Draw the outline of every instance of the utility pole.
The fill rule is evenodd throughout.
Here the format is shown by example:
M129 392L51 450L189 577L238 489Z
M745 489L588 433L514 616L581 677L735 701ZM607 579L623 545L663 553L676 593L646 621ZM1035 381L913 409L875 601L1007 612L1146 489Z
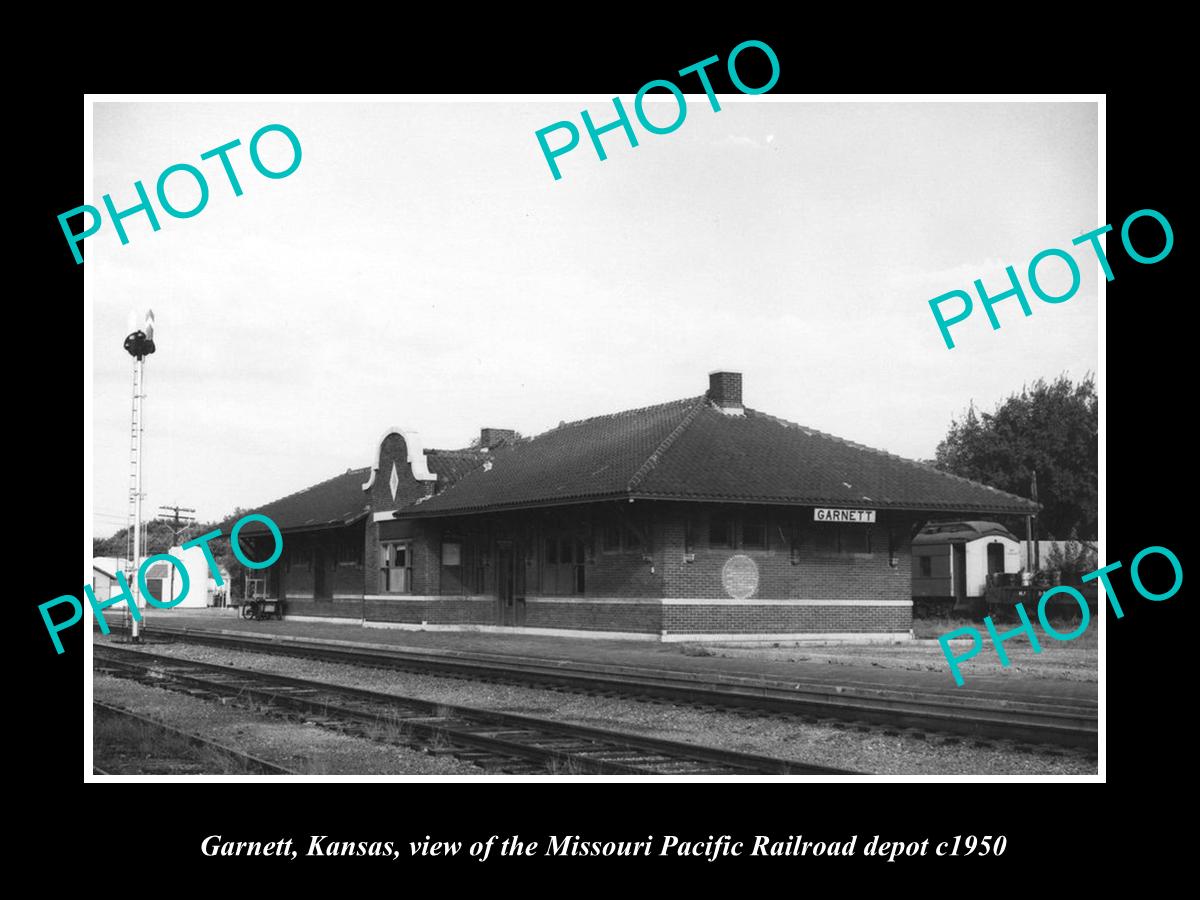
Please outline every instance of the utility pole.
M195 520L195 515L186 515L186 513L195 513L195 509L182 507L177 505L160 505L158 514L166 518L169 512L173 525L171 546L174 547L179 537ZM175 600L174 586L175 566L171 565L170 570L170 585L168 598L159 598L160 601L166 599ZM184 523L181 528L180 522Z
M133 386L131 424L131 455L130 513L132 537L130 568L128 579L133 597L134 608L140 612L141 603L138 573L140 569L143 539L142 530L142 461L143 437L144 364L145 357L155 352L153 311L148 310L141 328L134 327L124 340L124 348L133 358ZM131 641L140 643L139 620L130 614L130 629Z
M1033 516L1033 554L1034 552L1033 564L1035 573L1040 567L1040 547L1038 541L1038 532L1037 513L1035 512ZM1035 468L1032 472L1031 489L1031 497L1035 504L1038 502L1038 497L1037 474Z

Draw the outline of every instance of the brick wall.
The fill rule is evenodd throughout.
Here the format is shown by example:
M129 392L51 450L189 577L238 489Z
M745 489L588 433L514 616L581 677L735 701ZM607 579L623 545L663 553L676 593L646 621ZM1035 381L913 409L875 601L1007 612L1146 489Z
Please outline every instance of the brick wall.
M362 599L324 601L302 600L289 600L284 601L284 616L312 616L342 618L352 619L356 621L362 619L363 603Z
M350 594L360 596L364 595L365 573L363 565L359 563L337 563L332 572L331 582L333 586L332 591L333 595Z
M358 591L369 595L383 592L380 540L409 540L412 575L412 593L419 595L439 593L440 547L440 529L437 524L417 520L403 523L384 523L368 522L365 527L364 566ZM391 526L404 526L390 528L385 537L380 531Z
M441 528L439 523L418 520L415 524L414 533L410 547L413 555L412 568L412 593L419 595L435 595L440 592L439 583L441 555Z
M313 593L314 579L310 563L302 563L298 561L298 541L293 539L286 542L284 551L287 556L278 562L284 566L281 572L284 599L297 595L311 597Z
M663 608L657 604L647 604L589 603L585 600L557 602L550 599L526 603L525 626L547 628L658 633L662 628Z
M438 597L426 600L370 599L365 600L366 619L370 621L418 624L495 624L495 602L492 598Z
M585 568L585 597L622 598L659 598L663 596L664 586L661 562L662 553L657 551L650 551L651 561L643 560L643 551L598 552L594 554L594 564Z
M755 604L746 600L744 605L665 605L662 614L662 628L669 633L837 633L906 632L911 629L911 608L907 606L788 606Z
M867 538L866 525L814 523L811 509L641 503L636 511L651 541L647 548L612 552L603 550L601 530L608 508L516 513L487 520L413 520L409 523L413 560L413 594L442 596L439 600L419 603L368 600L368 618L408 622L493 624L497 540L513 541L526 574L524 626L605 631L706 633L901 632L911 628L910 518L882 512ZM584 593L576 596L540 579L546 535L579 534L588 548ZM757 567L758 587L746 600L709 606L583 602L587 600L732 599L722 580L723 566L734 555L748 556ZM482 590L466 582L464 568L441 567L441 544L446 535L463 542L464 565L476 551L489 554ZM709 518L726 513L733 520L731 547L709 546ZM368 541L367 594L376 593L378 536ZM747 524L761 525L767 534L765 548L746 547ZM754 600L829 600L847 605L796 606L758 603ZM685 534L689 534L693 562L685 562ZM877 601L899 601L905 605L879 606ZM848 529L839 545L836 529ZM483 599L469 593L483 590Z
M300 600L315 599L328 603L336 594L354 594L360 596L364 593L364 568L360 555L348 551L356 550L366 530L366 524L361 521L352 525L311 532L292 532L285 535L283 554L272 568L277 568L283 591L283 597ZM317 566L323 569L325 598L313 598L317 583Z
M711 547L708 542L710 518L725 509L698 505L690 509L674 505L667 511L662 528L662 568L666 597L730 599L722 580L722 569L731 557L742 554L754 561L758 571L758 587L750 599L911 600L911 586L909 534L912 522L898 517L881 521L875 525L832 525L803 521L811 516L811 509L791 510L761 507L732 512L735 547ZM820 534L821 528L871 529L871 552L840 552L827 546L830 533ZM766 550L743 547L738 531L745 521L764 524L767 537ZM685 562L684 531L687 520L691 522L693 562ZM792 542L795 535L797 550L793 561ZM856 542L863 539L861 533L852 537Z
M880 512L867 540L865 525L833 525L811 522L812 510L763 507L673 506L665 508L660 533L665 597L727 601L718 605L665 605L661 627L668 632L704 633L806 633L905 632L911 628L910 534L913 521L907 517ZM735 603L723 581L723 569L735 554L750 558L757 568L758 586L748 598ZM722 514L730 516L733 546L709 546L711 517ZM764 525L766 533L766 549L745 546L743 531L747 523ZM755 604L754 600L833 600L847 604L811 606ZM843 545L857 551L841 553L835 532L820 530L830 528L861 529L844 535ZM902 606L876 606L877 601L902 602ZM685 549L685 530L691 534L691 547ZM684 558L689 548L693 561Z

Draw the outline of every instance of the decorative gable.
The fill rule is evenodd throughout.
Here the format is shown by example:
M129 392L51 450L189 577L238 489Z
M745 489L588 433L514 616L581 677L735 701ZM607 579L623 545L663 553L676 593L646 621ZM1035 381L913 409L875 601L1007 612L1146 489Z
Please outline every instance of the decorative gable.
M386 510L404 507L432 494L438 476L429 471L418 433L397 428L390 428L382 435L377 448L375 465L371 468L369 478L362 486L372 510Z

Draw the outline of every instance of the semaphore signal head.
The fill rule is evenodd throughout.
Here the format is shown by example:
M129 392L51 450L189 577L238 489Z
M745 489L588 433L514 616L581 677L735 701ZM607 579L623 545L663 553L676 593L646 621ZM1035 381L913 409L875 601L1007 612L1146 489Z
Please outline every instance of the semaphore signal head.
M124 339L124 347L129 354L139 360L155 352L154 335L154 315L152 310L148 310L141 328L137 328L133 324L133 319L131 315L131 326L135 329Z

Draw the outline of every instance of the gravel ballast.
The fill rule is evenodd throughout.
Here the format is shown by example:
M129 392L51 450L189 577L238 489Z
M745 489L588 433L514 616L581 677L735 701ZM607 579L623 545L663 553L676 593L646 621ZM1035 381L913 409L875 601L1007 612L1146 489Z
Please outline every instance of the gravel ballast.
M529 687L487 683L186 644L154 646L156 653L201 661L254 669L333 684L386 692L432 701L544 717L638 734L879 774L928 775L974 774L1003 775L1090 775L1098 772L1095 757L1071 750L1027 752L1001 746L979 746L970 741L948 741L939 737L921 738L907 734L889 735L877 730L861 732L828 724L805 724L794 719L743 715L725 711L687 708L620 698L601 697Z
M96 674L93 683L93 699L131 710L176 728L190 732L303 774L454 775L484 775L484 770L448 756L433 756L417 751L344 735L314 725L294 723L254 713L246 709L195 698L175 691L146 686L132 680Z
M914 640L900 644L753 646L730 644L702 644L684 645L683 652L693 655L737 659L811 663L848 668L872 667L893 670L941 673L948 688L954 684L944 652L937 640ZM1015 682L1025 679L1096 683L1098 679L1098 656L1095 648L1078 648L1043 638L1040 653L1034 653L1027 639L1010 639L1005 645L1010 665L1002 665L990 642L986 641L979 654L961 664L961 673L968 684L976 685L980 677L1010 679ZM953 654L964 656L973 644L969 639L952 639L951 646Z

